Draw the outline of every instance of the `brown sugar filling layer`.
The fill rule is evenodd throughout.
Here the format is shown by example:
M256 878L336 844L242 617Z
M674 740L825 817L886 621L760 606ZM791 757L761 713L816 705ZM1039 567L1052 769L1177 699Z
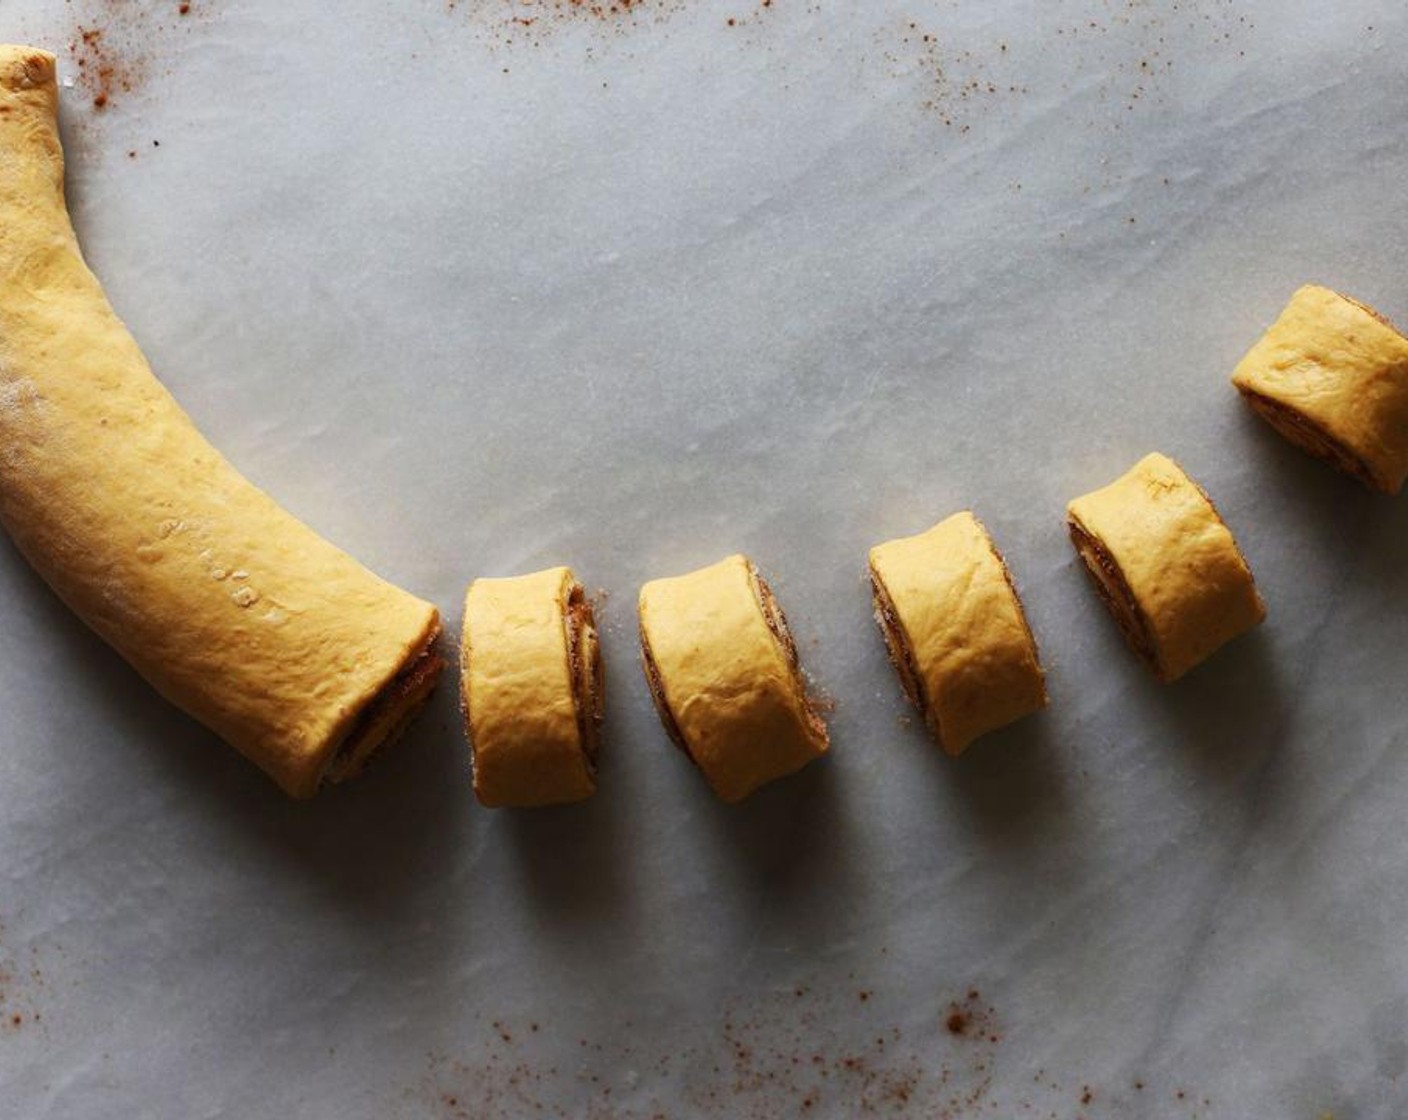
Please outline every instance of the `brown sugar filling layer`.
M441 630L437 624L403 667L362 710L327 767L323 777L327 783L335 784L356 776L375 753L396 740L419 712L431 694L446 663L433 649Z
M1375 476L1366 462L1303 413L1252 389L1238 385L1239 390L1248 404L1282 436L1307 452L1357 480L1370 489L1381 491L1388 489Z
M663 683L645 630L642 625L639 631L643 665L651 697L659 718L673 744L693 763L697 766L698 762L693 755L681 731L664 693Z
M825 742L828 737L826 728L807 691L801 671L796 645L781 609L772 593L768 584L750 561L748 567L751 585L769 630L783 650L786 661L801 698L801 708L810 730Z
M572 584L564 618L570 675L580 744L587 763L588 773L594 777L600 743L600 730L603 717L604 677L599 638L594 622L593 609L580 584Z
M890 660L900 680L903 691L920 714L928 718L929 707L913 652L899 623L893 601L879 574L871 567L870 578L875 619L880 628Z
M1159 664L1148 620L1140 609L1119 567L1100 541L1089 533L1074 520L1068 519L1068 529L1073 543L1091 575L1098 594L1114 617L1129 646L1160 679L1164 675Z

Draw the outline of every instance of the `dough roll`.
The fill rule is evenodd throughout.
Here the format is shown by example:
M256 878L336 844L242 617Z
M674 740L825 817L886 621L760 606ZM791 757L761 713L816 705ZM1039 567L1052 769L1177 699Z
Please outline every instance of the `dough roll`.
M440 625L436 608L383 581L306 527L246 480L206 442L155 376L84 262L65 208L54 56L30 47L0 46L0 519L23 554L68 605L164 695L234 745L294 797L310 797L323 782L348 778L417 711L443 665L431 648Z
M462 688L467 730L473 749L474 790L479 801L487 807L534 807L578 801L590 796L596 789L596 768L603 695L600 650L592 609L570 569L559 567L514 578L475 580L469 587L465 602L462 644Z
M1396 495L1408 474L1408 340L1374 309L1329 289L1311 285L1299 288L1274 324L1236 367L1231 380L1246 401L1284 437L1374 490Z
M870 549L869 564L876 618L905 691L945 753L957 756L980 736L1045 707L1048 701L1036 645L1005 562L982 525L970 511L953 515L920 535L890 541Z
M1173 682L1229 641L1263 621L1266 609L1255 587L1252 574L1234 538L1201 488L1173 460L1154 452L1112 484L1070 502L1067 512L1068 527L1074 546L1087 567L1098 592L1115 617L1130 646L1160 680Z
M746 556L736 555L684 576L646 582L639 595L640 634L645 672L658 713L671 738L699 768L715 793L726 802L739 802L762 785L796 771L828 750L828 731L806 693L793 640L769 588Z

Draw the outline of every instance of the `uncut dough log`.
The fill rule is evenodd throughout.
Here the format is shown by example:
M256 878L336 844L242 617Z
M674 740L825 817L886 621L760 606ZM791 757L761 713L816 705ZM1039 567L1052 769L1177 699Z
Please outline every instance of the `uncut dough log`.
M29 47L3 46L0 50L0 517L19 549L66 603L165 696L226 739L295 797L310 797L324 781L349 777L414 714L434 684L442 664L431 648L440 626L436 608L381 580L298 521L245 479L204 440L152 371L83 261L65 206L54 56Z
M640 629L644 669L657 710L672 739L699 768L714 791L725 802L738 802L764 784L799 769L828 750L828 731L807 697L790 631L769 589L747 557L734 554L713 565L682 576L652 581L642 587L639 598Z
M1234 369L1232 381L1245 400L1284 437L1374 490L1396 495L1408 474L1408 340L1374 309L1324 287L1309 285L1299 288L1274 324Z
M466 729L473 748L473 785L478 800L487 807L532 807L580 801L596 790L596 761L603 695L600 648L589 602L570 569L559 567L519 577L475 580L466 593L461 650Z
M1203 491L1171 458L1153 452L1112 484L1070 502L1067 512L1068 530L1099 594L1115 617L1129 645L1160 680L1173 682L1232 639L1262 622L1266 612L1240 548Z
M1047 706L1047 696L1036 646L1006 565L981 522L966 510L950 517L923 533L887 542L870 549L869 564L876 618L907 695L925 719L932 735L946 753L957 756L980 736Z

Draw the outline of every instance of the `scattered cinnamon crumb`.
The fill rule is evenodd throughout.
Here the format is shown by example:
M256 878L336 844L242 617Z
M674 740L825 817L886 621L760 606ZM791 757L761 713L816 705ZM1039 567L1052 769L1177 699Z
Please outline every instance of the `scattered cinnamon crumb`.
M95 1L74 6L80 13L69 34L67 52L76 69L76 80L97 111L115 107L125 95L133 93L153 75L164 72L160 65L162 54L179 25L181 34L190 34L204 18L179 19L173 17L206 17L192 2L182 2L172 7L113 0L101 3Z

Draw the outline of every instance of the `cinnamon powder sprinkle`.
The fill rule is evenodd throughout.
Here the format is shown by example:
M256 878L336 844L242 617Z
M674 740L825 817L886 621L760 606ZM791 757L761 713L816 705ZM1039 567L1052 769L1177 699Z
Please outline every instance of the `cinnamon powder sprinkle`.
M96 111L116 106L124 96L136 92L153 74L162 73L161 56L169 48L178 27L187 34L204 21L207 11L189 0L168 5L131 0L86 0L71 3L76 17L67 44L67 53L75 71L70 71Z

